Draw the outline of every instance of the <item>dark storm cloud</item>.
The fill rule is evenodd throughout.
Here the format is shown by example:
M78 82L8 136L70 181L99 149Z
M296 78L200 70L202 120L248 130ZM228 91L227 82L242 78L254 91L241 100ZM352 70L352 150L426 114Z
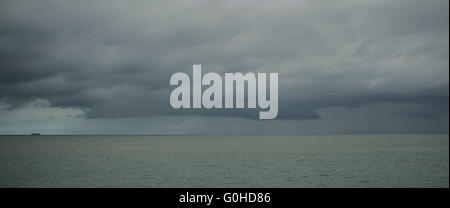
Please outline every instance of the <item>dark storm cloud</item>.
M395 109L391 114L428 119L438 117L448 112L448 27L448 0L420 1L350 1L340 2L296 1L240 2L218 1L173 2L159 1L28 1L18 0L0 2L0 99L14 106L37 99L47 100L54 106L88 109L87 117L92 118L126 118L174 115L207 115L257 118L257 111L247 110L212 110L207 112L199 110L172 110L169 104L169 94L172 88L169 84L169 78L173 73L183 71L192 74L192 64L203 64L203 72L279 72L279 118L296 120L321 118L318 110L342 106L352 108L379 103L414 104L415 108Z

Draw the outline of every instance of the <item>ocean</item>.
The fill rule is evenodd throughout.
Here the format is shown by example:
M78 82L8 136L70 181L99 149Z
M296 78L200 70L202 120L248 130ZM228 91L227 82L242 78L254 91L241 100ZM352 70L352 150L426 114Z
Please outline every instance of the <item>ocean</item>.
M205 136L56 136L0 136L0 187L194 187L198 188L205 187L449 187L449 135L303 135Z

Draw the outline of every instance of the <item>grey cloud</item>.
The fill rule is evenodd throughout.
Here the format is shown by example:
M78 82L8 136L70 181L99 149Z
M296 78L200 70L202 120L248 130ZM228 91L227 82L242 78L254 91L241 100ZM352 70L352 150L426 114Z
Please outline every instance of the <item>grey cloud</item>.
M321 119L320 109L342 107L359 108L380 103L390 103L394 105L414 105L414 108L393 108L391 114L412 118L437 118L448 113L448 60L449 54L448 23L448 0L423 1L416 0L394 1L347 1L338 3L333 1L268 1L264 3L257 1L234 2L220 1L167 2L163 1L31 1L19 0L0 2L0 99L15 106L40 98L47 100L54 106L89 109L87 118L130 118L154 116L222 116L250 118L257 118L257 111L245 110L220 110L202 111L190 110L174 111L169 104L169 79L171 74L180 71L191 73L192 64L202 64L205 72L280 72L280 110L278 118L292 120Z

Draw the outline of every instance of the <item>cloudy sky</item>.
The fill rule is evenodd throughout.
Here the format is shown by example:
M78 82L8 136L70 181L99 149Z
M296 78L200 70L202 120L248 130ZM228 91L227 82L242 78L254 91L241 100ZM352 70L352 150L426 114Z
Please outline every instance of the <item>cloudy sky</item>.
M0 3L0 134L28 134L33 131L48 134L232 134L247 133L272 134L411 133L449 133L449 0L410 0L282 1L181 1L63 0L7 0ZM192 73L192 64L202 64L203 72L216 72L222 75L226 72L279 72L279 112L276 120L258 120L258 110L173 110L169 103L169 96L174 87L169 85L170 76L176 72Z

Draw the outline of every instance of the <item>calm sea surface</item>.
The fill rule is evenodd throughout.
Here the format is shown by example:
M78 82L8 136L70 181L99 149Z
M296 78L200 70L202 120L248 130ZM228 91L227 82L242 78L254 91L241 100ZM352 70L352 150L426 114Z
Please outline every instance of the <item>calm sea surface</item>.
M340 135L318 136L280 136L269 136L0 136L0 187L449 187L449 135Z

